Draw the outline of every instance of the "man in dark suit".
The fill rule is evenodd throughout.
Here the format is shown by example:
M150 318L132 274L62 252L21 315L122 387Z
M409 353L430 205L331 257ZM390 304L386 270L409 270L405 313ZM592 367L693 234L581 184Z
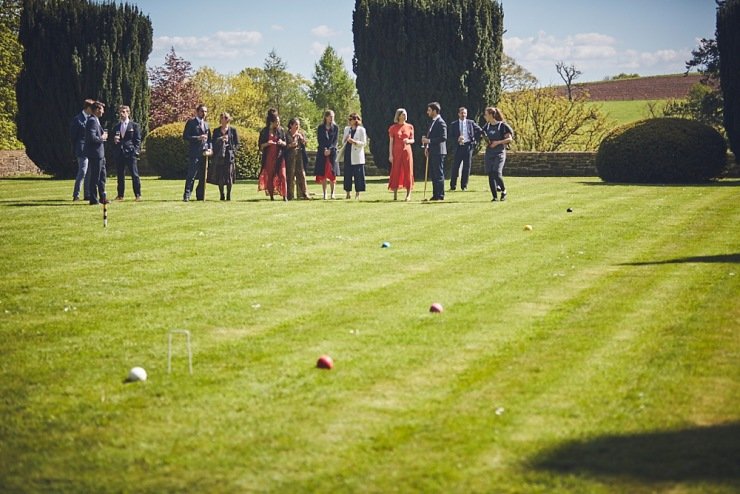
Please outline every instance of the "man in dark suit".
M431 201L444 201L444 163L447 152L446 148L447 132L447 127L445 122L440 115L441 107L438 102L433 102L428 104L427 109L427 115L433 120L426 136L422 137L422 143L426 146L425 153L429 161L429 168L431 172L433 191Z
M449 131L449 135L450 141L456 145L451 172L450 190L456 190L457 180L460 175L460 168L462 163L462 173L460 183L462 191L467 190L470 173L473 152L476 147L478 139L482 133L482 129L474 121L467 119L467 109L461 106L458 111L459 120L450 124Z
M114 137L114 145L112 151L113 157L117 167L117 190L118 194L115 200L124 200L125 186L125 167L128 166L132 177L132 184L136 202L141 200L141 184L137 164L141 142L141 133L139 124L130 120L130 108L124 104L119 107L119 117L120 121L114 125L113 129Z
M73 191L73 201L80 201L79 195L80 191L82 187L84 200L88 200L89 180L89 174L87 174L88 164L88 160L84 150L86 131L86 124L89 117L92 112L92 106L94 101L90 99L86 99L83 106L83 110L72 119L70 123L70 135L74 153L78 164L78 170ZM84 188L82 186L84 180Z
M101 102L95 101L92 106L92 113L86 124L85 151L88 161L90 180L89 190L88 194L89 198L89 204L93 205L101 203L106 204L110 202L107 199L105 190L106 178L106 162L105 157L104 144L107 139L108 135L101 125L99 120L104 113L105 105ZM101 197L98 201L98 193Z
M210 149L211 133L208 125L206 121L207 109L205 105L201 104L196 108L196 116L187 121L183 133L183 138L189 145L188 167L183 198L183 201L189 202L196 176L199 180L196 192L196 200L204 200L205 192L205 167L204 152Z

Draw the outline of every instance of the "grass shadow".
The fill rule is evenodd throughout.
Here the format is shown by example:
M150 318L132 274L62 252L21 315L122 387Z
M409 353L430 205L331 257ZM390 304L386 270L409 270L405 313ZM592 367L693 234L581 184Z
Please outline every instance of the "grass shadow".
M590 186L624 186L647 187L740 187L740 180L733 178L727 178L721 180L704 182L702 183L668 183L664 184L658 183L638 183L608 182L598 181L600 182L590 182L580 181L578 184Z
M0 200L0 207L74 207L82 205L87 205L87 201L73 202L71 200L51 199L41 199L37 200L29 201L5 200Z
M702 481L740 485L740 421L721 425L637 434L603 436L588 440L569 442L538 455L529 462L530 467L559 473L598 477L626 477L646 482L685 482Z
M695 256L671 259L659 261L632 262L618 264L622 266L637 266L656 265L671 264L694 263L740 263L740 253L734 253L732 254L725 254L702 256Z

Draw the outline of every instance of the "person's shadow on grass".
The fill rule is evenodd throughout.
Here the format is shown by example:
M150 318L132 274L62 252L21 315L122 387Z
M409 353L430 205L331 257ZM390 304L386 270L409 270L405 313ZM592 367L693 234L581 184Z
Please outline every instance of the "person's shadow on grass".
M622 266L640 266L653 265L672 264L695 263L740 263L740 253L734 253L732 254L706 255L702 256L694 256L671 259L666 260L637 262L621 263Z
M533 469L595 477L625 477L644 482L705 482L720 483L740 486L740 421L726 424L704 427L695 427L672 431L662 431L632 434L603 436L581 441L571 441L539 454L528 463Z

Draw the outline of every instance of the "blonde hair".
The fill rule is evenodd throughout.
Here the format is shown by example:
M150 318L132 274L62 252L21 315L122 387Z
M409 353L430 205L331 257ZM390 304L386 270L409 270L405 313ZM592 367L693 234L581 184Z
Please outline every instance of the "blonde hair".
M394 119L394 123L398 123L400 115L403 114L408 118L408 116L407 111L403 108L398 108L396 111Z

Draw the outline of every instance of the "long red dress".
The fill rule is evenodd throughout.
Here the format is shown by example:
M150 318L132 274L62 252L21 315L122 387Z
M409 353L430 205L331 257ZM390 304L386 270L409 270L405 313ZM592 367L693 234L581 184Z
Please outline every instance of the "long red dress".
M278 154L281 149L277 144L267 146L264 151L266 154L266 159L265 164L259 176L258 189L260 191L264 190L271 198L276 193L283 197L287 197L287 186L286 165L284 157L282 154L278 163ZM279 136L274 133L270 132L268 140L275 143L279 140Z
M393 161L390 172L388 189L395 190L399 188L404 188L409 191L413 189L414 182L413 167L413 157L411 145L404 143L404 139L414 139L414 128L411 124L405 123L404 124L396 123L389 127L389 137L393 139L393 146L392 151Z

